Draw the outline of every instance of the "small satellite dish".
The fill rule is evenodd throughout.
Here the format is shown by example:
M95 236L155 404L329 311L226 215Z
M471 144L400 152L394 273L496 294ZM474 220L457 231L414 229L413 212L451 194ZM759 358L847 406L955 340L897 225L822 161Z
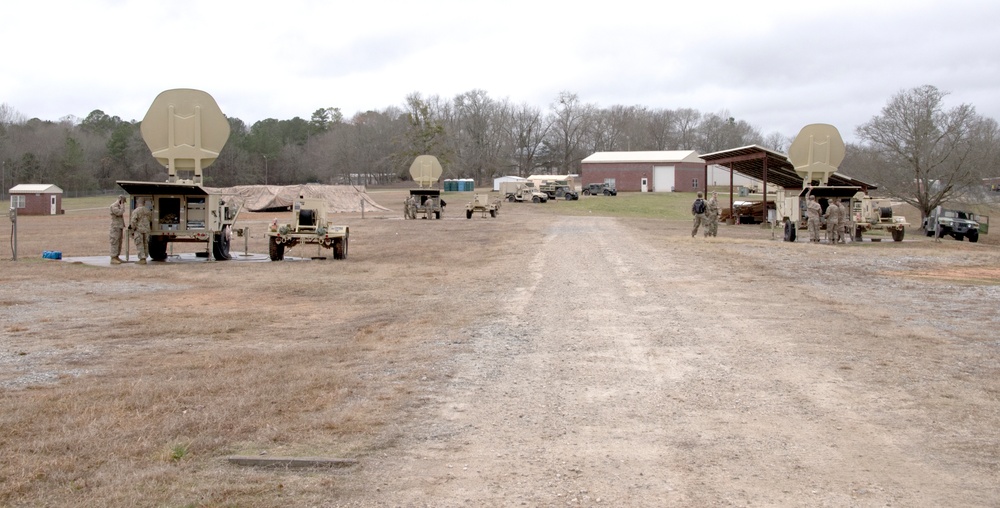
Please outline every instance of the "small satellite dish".
M177 182L177 170L193 171L193 182L201 184L203 169L215 161L230 135L230 127L227 119L212 96L203 91L191 89L171 89L160 93L153 102L141 123L140 131L153 156L168 169L168 182Z
M809 185L813 181L818 181L822 184L826 184L830 176L835 172L845 156L845 144L838 130L833 125L825 124L811 124L802 128L789 148L788 157L797 172L803 179L805 184Z
M416 157L410 167L410 174L414 181L418 183L420 187L431 187L437 182L443 172L442 166L434 155L421 155Z

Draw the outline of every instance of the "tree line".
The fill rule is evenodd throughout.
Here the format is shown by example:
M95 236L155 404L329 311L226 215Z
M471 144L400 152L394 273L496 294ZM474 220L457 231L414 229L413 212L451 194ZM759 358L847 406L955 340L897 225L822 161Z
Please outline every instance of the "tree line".
M594 152L690 149L705 153L735 146L769 143L769 147L780 150L785 139L777 134L764 138L757 128L724 112L704 114L694 109L653 109L641 106L600 107L582 102L575 93L561 92L548 109L492 98L483 90L473 90L448 99L414 93L406 97L404 105L358 113L346 119L338 107L318 108L308 121L297 116L289 120L267 119L248 125L239 118L228 118L232 134L217 159L205 172L205 185L219 187L262 183L283 185L309 183L384 185L409 179L408 166L417 155L434 154L441 162L447 178L470 178L483 186L499 176L579 173L581 160ZM74 194L114 189L117 180L159 181L166 179L166 170L152 158L135 121L128 121L96 109L82 119L68 117L55 121L25 119L6 103L0 106L0 153L7 189L17 183L53 183Z
M758 128L725 112L705 113L690 108L658 109L638 105L602 107L581 101L575 93L561 92L546 109L491 97L478 88L448 99L411 93L402 105L345 117L338 107L319 108L307 120L297 117L288 120L266 119L249 125L237 118L228 118L232 134L214 164L205 170L205 185L220 187L266 183L281 185L315 182L332 184L387 185L409 179L408 166L417 155L434 154L445 168L444 178L471 178L479 185L488 185L497 176L580 173L580 160L597 151L692 150L705 153L754 144L782 153L792 138L776 132L764 136ZM926 214L940 203L966 196L984 177L997 175L998 122L978 115L972 105L963 104L947 110L943 104L947 93L927 85L898 92L873 119L855 129L860 142L849 146L841 172L879 186L887 194L913 204ZM152 157L140 134L139 125L96 109L82 119L67 117L55 122L26 118L4 103L0 107L0 159L4 192L17 183L54 183L73 196L115 189L117 180L165 181L167 171Z

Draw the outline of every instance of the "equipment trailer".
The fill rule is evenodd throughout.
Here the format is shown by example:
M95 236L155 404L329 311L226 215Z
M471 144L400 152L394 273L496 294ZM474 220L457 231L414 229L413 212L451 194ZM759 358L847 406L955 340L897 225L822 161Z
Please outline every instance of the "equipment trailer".
M322 248L332 250L332 260L347 260L349 237L349 227L332 225L328 222L326 202L321 199L299 197L293 202L294 215L292 224L278 224L277 218L272 222L266 233L268 238L269 256L272 261L283 261L286 248L290 249L301 243L317 245L317 249Z

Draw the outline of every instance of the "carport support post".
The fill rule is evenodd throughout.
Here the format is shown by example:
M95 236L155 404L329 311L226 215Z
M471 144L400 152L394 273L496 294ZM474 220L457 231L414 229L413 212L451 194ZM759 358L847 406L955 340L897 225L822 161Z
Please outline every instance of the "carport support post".
M730 179L729 194L730 216L727 220L727 224L731 223L735 224L734 209L734 196L733 192L734 186L734 173L733 164L731 163L729 167Z
M767 216L767 194L768 172L768 160L766 156L763 161L763 189L764 209L765 221ZM775 218L775 223L777 220L777 211L776 209Z

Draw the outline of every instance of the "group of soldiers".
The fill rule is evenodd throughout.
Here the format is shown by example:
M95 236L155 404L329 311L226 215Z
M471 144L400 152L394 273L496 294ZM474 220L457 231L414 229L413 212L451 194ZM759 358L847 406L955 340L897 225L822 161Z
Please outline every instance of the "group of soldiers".
M832 244L846 243L846 238L850 238L850 209L838 200L830 200L824 213L822 207L813 195L809 195L807 206L806 205L807 226L810 236L810 242L819 243L822 220L826 222L827 241Z
M830 200L825 213L815 196L810 195L806 208L807 224L811 242L820 242L820 234L821 226L825 222L828 242L832 244L845 243L851 236L850 232L851 226L849 207L836 200ZM717 237L720 210L717 199L717 192L712 191L710 199L704 200L700 191L692 205L691 212L694 218L693 228L691 236L695 237L700 227L704 226L704 237Z
M699 228L704 224L704 237L717 237L720 212L717 199L717 192L712 191L710 200L705 201L701 192L697 193L697 199L693 202L691 211L694 219L692 234L692 238L696 236Z
M417 212L420 206L425 206L426 219L432 219L434 215L434 207L432 204L432 198L428 197L425 199L424 203L420 203L419 197L413 195L409 195L404 202L404 219L416 219Z
M128 229L132 232L137 250L138 264L145 264L148 256L148 244L151 225L152 203L147 201L138 205L131 213ZM124 213L127 207L125 196L120 196L109 208L111 217L110 236L110 250L111 264L120 264L124 261L120 258L121 253L123 234L125 228Z

